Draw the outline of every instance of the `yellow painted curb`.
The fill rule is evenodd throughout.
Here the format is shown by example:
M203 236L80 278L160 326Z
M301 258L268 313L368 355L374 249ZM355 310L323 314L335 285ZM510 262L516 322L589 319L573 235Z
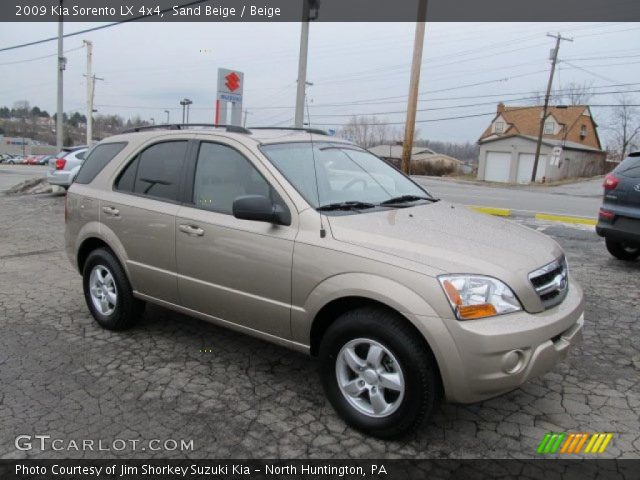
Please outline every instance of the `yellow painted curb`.
M509 209L493 207L473 206L468 207L479 212L491 215L502 216L511 216L511 210Z
M540 220L544 220L560 222L567 223L582 224L595 226L597 224L597 220L588 218L580 217L567 216L539 213L535 214L535 219Z

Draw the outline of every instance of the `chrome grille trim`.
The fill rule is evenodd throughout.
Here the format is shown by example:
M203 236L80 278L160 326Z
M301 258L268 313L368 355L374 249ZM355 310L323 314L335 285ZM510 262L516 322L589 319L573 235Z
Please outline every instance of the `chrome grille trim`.
M529 274L529 279L536 292L540 298L545 309L551 308L561 303L567 295L569 283L568 278L568 269L565 257L564 256L534 271Z

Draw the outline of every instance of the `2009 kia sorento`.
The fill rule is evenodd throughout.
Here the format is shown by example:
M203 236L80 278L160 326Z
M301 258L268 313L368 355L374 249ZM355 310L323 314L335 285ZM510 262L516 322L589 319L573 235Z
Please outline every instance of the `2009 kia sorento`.
M580 336L583 320L583 293L571 279L561 247L542 234L506 220L486 216L437 199L400 172L356 145L314 131L173 125L144 129L112 137L93 147L68 193L66 208L66 244L69 257L83 275L84 293L89 310L100 325L111 330L127 328L140 317L147 301L319 357L323 387L336 410L350 425L378 437L393 437L409 431L432 412L440 396L455 402L474 402L509 391L554 366Z

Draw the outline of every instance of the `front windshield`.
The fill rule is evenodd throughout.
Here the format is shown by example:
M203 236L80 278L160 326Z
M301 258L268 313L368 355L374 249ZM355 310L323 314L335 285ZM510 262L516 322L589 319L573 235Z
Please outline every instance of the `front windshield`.
M262 146L261 150L307 201L311 205L315 208L336 203L349 202L358 202L377 204L402 196L430 197L428 193L382 160L366 151L354 146L335 143L304 142L306 143L287 143Z

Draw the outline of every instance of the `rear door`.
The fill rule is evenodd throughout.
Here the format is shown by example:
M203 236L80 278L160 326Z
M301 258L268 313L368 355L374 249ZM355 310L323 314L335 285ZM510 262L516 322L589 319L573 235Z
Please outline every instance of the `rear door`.
M112 191L106 193L100 203L100 221L121 243L127 255L127 265L133 289L140 293L171 303L178 303L177 288L175 246L175 219L181 199L185 160L189 146L188 140L172 140L150 144L138 153L118 174Z
M291 284L292 260L297 221L294 214L291 227L262 222L236 219L231 212L234 199L243 195L264 195L293 213L295 208L281 188L262 165L252 163L253 154L238 142L218 143L203 141L198 146L190 170L188 185L192 185L191 193L186 195L187 204L180 208L176 222L176 249L179 293L182 306L220 319L283 338L290 338Z

